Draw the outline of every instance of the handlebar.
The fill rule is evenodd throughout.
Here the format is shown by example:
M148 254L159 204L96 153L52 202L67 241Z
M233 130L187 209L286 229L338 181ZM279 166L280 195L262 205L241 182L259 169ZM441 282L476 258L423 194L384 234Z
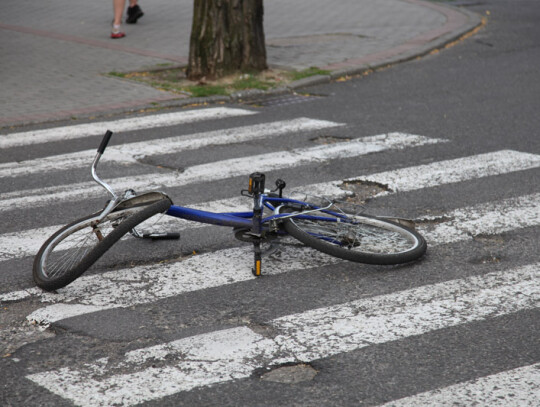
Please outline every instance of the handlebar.
M110 140L113 133L112 131L108 130L107 130L102 140L100 145L97 150L98 153L103 154Z
M100 185L108 191L112 198L109 203L100 216L100 220L110 212L118 202L120 198L116 194L112 188L106 183L102 180L101 180L97 174L97 166L109 142L113 132L109 130L107 130L104 136L98 149L91 168L91 173L94 180Z

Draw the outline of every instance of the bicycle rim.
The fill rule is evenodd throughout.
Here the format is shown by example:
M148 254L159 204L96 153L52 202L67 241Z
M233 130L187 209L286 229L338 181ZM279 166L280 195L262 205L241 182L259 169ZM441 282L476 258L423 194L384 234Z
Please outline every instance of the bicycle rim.
M108 215L98 223L99 214L91 215L67 225L52 236L46 241L36 256L33 269L33 276L37 285L46 290L54 290L65 286L76 279L89 268L125 234L138 225L154 215L165 212L171 205L170 199L166 198L153 203L136 206L114 212Z
M77 267L86 256L89 253L115 229L121 222L137 210L132 209L110 214L95 226L95 224L100 214L93 215L68 226L51 238L39 259L39 265L44 278L51 280L59 279Z
M352 261L374 264L398 264L414 260L423 255L427 247L425 240L417 232L398 224L389 221L362 215L343 218L326 214L317 213L316 217L292 217L283 224L287 232L307 245L330 255Z

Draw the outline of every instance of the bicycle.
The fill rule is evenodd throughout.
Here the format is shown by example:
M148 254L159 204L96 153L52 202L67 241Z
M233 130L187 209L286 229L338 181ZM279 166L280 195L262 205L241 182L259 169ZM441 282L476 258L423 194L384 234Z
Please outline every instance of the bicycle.
M303 201L284 197L283 193L286 183L279 178L276 182L276 188L271 191L265 189L265 174L256 172L250 175L247 190L242 190L241 194L253 199L253 209L248 212L221 213L211 212L175 205L165 193L155 191L138 194L129 189L120 196L97 175L97 166L112 136L112 131L107 131L99 146L91 167L92 176L111 196L104 209L70 223L56 232L42 245L35 258L33 268L33 277L36 284L43 289L50 291L64 287L79 277L119 240L129 232L136 238L167 239L179 239L179 233L142 233L136 227L156 214L163 214L196 222L214 225L232 227L236 239L253 244L254 264L252 271L255 276L262 275L262 255L261 244L289 235L306 245L332 256L351 261L379 265L391 265L410 262L419 258L426 252L427 246L425 239L413 229L400 224L399 220L373 216L343 210L341 203L328 200L323 204Z

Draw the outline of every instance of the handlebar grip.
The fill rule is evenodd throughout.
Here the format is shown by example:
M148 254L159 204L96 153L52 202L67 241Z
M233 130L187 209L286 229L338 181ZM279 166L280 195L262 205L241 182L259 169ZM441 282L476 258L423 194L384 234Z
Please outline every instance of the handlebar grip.
M108 144L113 133L112 131L108 130L107 130L105 134L97 151L98 153L103 154Z

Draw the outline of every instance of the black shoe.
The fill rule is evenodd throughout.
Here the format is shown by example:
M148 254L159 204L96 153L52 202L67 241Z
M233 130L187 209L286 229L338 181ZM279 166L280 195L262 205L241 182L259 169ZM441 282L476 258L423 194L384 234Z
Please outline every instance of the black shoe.
M126 23L131 24L135 24L139 18L141 18L144 14L141 9L138 5L136 5L132 7L128 7L127 12L127 14Z

